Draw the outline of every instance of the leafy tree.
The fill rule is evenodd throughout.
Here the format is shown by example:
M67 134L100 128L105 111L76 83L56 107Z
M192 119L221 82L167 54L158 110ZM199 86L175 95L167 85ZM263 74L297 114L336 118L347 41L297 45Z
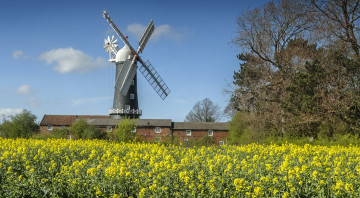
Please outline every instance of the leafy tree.
M114 131L114 135L115 141L122 142L127 142L135 140L136 136L136 133L132 132L137 127L136 120L134 119L127 118L121 119L118 125L115 129Z
M206 98L201 101L199 101L194 105L192 109L188 114L185 119L185 122L216 122L220 120L220 108L219 106L214 104L209 98Z
M75 121L69 128L70 134L71 132L75 140L76 139L103 139L106 135L107 134L100 129L87 123L86 120L82 119L79 120Z
M33 134L38 132L39 128L39 126L36 122L37 117L27 110L23 110L21 113L17 114L14 116L10 116L10 120L4 120L2 124L0 126L0 135L5 138L30 138Z

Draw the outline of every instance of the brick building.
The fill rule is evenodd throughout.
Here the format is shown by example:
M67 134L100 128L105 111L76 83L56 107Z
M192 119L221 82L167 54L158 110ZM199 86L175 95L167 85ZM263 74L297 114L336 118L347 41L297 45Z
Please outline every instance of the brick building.
M216 144L224 144L228 135L229 125L228 123L206 122L174 122L170 119L136 119L137 128L133 130L141 140L151 142L161 142L172 136L180 142L191 140L198 140L205 136L211 136L214 140ZM56 128L64 128L68 127L78 119L85 119L90 124L110 133L112 132L119 123L121 119L111 119L110 116L92 115L44 115L44 116L40 124L40 133L44 134L49 133Z

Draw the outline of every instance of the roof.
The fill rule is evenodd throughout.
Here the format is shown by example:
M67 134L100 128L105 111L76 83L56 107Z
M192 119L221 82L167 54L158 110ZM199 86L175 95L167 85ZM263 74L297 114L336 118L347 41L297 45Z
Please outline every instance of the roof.
M225 122L174 122L174 124L173 129L176 130L221 130L228 131L229 129L229 123Z
M57 126L68 126L72 124L76 119L86 119L105 118L110 118L110 116L106 115L44 115L44 116L40 124L40 126L54 125Z
M143 127L154 126L154 127L158 126L167 127L171 127L171 119L136 119L137 125L139 127ZM87 121L90 125L101 126L111 126L118 125L121 120L122 119L101 118L103 119L96 118L98 119L87 119Z
M172 120L170 119L139 119L137 122L137 123L139 127L153 126L157 127L155 126L162 126L171 127L172 123Z

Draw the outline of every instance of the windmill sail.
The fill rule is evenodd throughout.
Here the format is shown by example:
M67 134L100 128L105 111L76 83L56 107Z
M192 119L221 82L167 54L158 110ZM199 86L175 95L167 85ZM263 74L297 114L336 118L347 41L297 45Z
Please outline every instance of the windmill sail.
M129 69L128 67L128 72L124 79L123 83L120 89L121 94L125 96L127 95L129 88L131 85L132 81L134 78L136 74L136 71L138 67L136 64L131 63Z
M164 100L168 95L170 92L170 90L155 69L148 60L145 63L141 61L142 65L139 70L147 80L160 97Z
M147 43L155 29L152 19L150 22L142 37L139 42L139 46L137 51L132 47L125 37L111 19L107 12L103 10L103 15L110 25L118 35L123 41L128 48L129 48L133 55L133 61L128 60L124 62L124 66L121 71L117 77L115 87L120 87L120 91L122 95L126 95L133 79L136 74L137 64L136 66L136 61L141 63L140 71L157 93L163 100L167 97L170 92L170 90L167 86L163 80L149 61L144 62L138 54L143 51Z
M147 43L155 29L154 25L152 20L151 20L148 26L139 42L139 47L141 52L143 52L144 49Z
M119 89L120 93L125 96L126 96L133 79L136 74L137 66L136 64L133 64L131 60L127 59L124 63L121 69L116 78L115 87L117 89Z

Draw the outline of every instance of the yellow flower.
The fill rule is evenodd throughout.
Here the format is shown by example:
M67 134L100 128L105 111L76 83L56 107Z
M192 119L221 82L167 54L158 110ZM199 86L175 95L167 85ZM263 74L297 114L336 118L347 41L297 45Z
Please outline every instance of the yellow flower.
M254 190L255 195L260 195L262 189L260 188L262 187L255 187Z
M349 192L352 192L353 190L353 185L351 184L346 183L345 186L345 190Z

